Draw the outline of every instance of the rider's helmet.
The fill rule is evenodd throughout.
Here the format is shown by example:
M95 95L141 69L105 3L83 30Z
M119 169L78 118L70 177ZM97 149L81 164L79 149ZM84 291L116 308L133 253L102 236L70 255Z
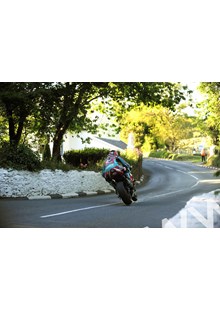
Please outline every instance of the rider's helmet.
M114 150L112 150L109 152L109 156L114 157L112 156L117 157L118 156L118 152Z

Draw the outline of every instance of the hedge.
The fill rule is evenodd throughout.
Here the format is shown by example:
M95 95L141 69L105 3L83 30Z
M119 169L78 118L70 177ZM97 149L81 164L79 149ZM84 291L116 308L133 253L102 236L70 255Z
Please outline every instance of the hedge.
M41 169L41 165L40 158L39 154L35 153L28 145L18 145L17 147L13 146L8 143L5 142L0 149L0 167L7 168L13 168L19 170L23 170L36 171Z
M208 163L207 161L208 166L211 166L218 167L219 169L220 165L220 157L219 155L215 155L209 158L208 159Z
M90 148L86 148L82 150L72 150L65 152L63 156L66 163L71 165L75 167L79 167L80 165L80 163L87 163L91 165L93 165L97 163L98 161L103 160L106 158L109 152L110 151L106 149Z
M81 163L86 163L88 164L88 168L95 168L100 171L102 167L104 161L109 153L109 149L90 148L86 148L82 150L73 150L65 152L63 156L66 163L75 167L79 168ZM135 179L139 180L142 175L142 156L139 152L135 151L125 151L121 152L121 154L122 158L126 161L133 167L132 170L132 174L134 175Z

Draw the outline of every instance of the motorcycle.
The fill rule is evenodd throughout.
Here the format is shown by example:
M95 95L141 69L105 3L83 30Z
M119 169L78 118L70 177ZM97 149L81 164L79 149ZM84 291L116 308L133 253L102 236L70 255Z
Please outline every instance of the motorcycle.
M130 205L132 202L132 197L133 189L134 179L131 173L129 172L130 179L129 179L125 176L126 168L122 167L113 167L109 172L108 176L113 184L113 185L116 190L116 192L118 195L126 205Z

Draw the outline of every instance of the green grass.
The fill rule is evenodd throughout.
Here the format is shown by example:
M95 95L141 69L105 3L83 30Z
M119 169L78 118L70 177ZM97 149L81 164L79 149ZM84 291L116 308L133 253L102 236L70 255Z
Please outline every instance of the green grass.
M158 151L160 152L154 152L150 153L150 157L163 158L165 158L171 160L182 161L194 163L202 163L201 157L200 154L191 155L187 154L177 154L164 152ZM205 166L213 166L219 168L220 168L220 157L216 155L207 159L204 163ZM214 173L214 174L216 177L220 176L220 170L219 170Z
M199 155L193 155L183 154L179 154L175 159L175 160L180 161L185 161L195 163L200 163L201 161L201 156Z
M172 160L182 161L186 161L194 163L198 163L201 162L201 156L198 154L194 155L186 154L180 154L172 153L165 151L159 151L155 152L151 152L149 156L155 158L164 158Z

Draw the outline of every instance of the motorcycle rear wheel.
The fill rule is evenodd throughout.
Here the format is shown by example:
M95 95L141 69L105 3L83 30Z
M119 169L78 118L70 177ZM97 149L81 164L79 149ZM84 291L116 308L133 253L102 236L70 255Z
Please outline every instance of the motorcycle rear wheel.
M122 183L124 182L120 182L116 184L116 189L119 195L122 200L126 205L130 205L132 203L132 199L130 194L129 194L125 188L124 184Z

